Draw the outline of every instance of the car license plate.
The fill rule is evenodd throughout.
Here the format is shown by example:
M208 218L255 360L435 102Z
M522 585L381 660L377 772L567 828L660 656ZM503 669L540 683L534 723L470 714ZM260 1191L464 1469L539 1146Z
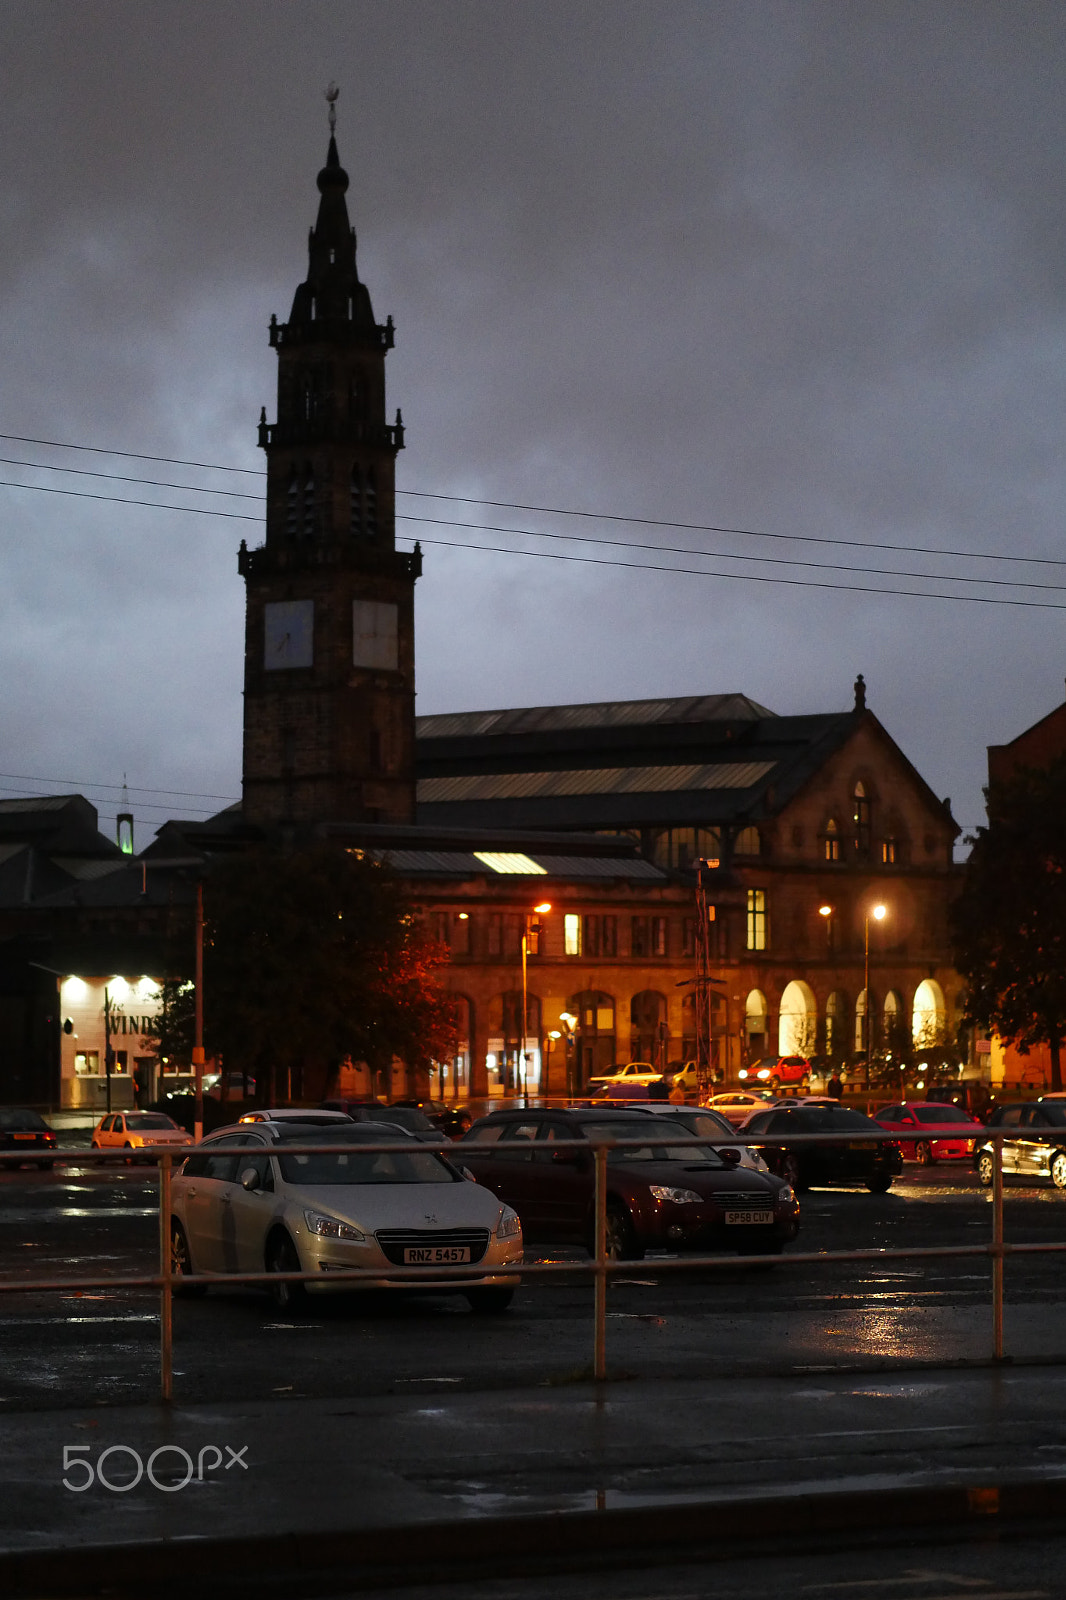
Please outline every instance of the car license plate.
M461 1264L470 1262L470 1247L446 1246L433 1246L431 1247L407 1247L404 1251L404 1262L409 1265L430 1264Z
M13 1138L18 1141L36 1141L37 1135L31 1132L15 1132Z
M876 1143L872 1141L857 1141L848 1143L848 1150L856 1150L867 1151L876 1149Z
M751 1225L756 1224L770 1225L774 1220L771 1212L748 1210L746 1211L725 1211L725 1224Z

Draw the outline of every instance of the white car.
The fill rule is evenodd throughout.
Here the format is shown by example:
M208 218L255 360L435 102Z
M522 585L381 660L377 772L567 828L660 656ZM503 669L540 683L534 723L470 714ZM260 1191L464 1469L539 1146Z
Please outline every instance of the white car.
M263 1122L274 1122L297 1123L306 1126L320 1126L340 1124L351 1125L354 1119L343 1113L329 1110L289 1108L264 1108L247 1113L238 1118L238 1125Z
M308 1283L281 1281L272 1286L276 1306L294 1310L308 1293L364 1287L462 1293L476 1312L505 1311L519 1280L515 1272L524 1257L519 1215L487 1189L468 1179L440 1153L393 1126L367 1122L313 1126L288 1120L235 1125L211 1135L190 1156L172 1182L171 1244L174 1272L180 1275L303 1271L317 1275ZM330 1281L331 1273L355 1270L365 1275L358 1283ZM424 1270L417 1279L395 1276L391 1269L416 1266ZM464 1275L451 1269L477 1265L482 1272Z
M590 1085L614 1085L623 1083L645 1085L662 1080L662 1073L648 1062L632 1061L612 1070L610 1073L591 1076L588 1081Z
M122 1148L133 1150L187 1146L193 1143L192 1137L171 1118L162 1112L131 1111L108 1114L102 1118L93 1131L91 1145L92 1149Z
M643 1102L631 1108L667 1119L661 1124L664 1129L669 1125L678 1125L691 1135L705 1140L718 1149L722 1148L715 1138L735 1136L736 1129L725 1116L708 1108L683 1106L664 1102ZM746 1146L732 1146L740 1155L739 1166L766 1173L770 1170L760 1154Z

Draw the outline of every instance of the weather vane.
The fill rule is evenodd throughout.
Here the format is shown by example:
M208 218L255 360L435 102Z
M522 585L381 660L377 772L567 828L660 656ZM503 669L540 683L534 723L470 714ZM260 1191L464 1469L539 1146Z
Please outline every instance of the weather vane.
M335 132L336 122L336 101L340 92L339 88L335 82L331 80L323 95L329 104L329 111L328 116L331 135Z

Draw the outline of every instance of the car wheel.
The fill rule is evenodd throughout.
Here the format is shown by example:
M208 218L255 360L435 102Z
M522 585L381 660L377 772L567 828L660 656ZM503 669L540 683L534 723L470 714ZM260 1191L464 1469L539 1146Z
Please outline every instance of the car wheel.
M175 1218L171 1221L171 1270L177 1278L193 1274L194 1269L186 1235L182 1226ZM174 1289L174 1295L184 1298L198 1298L206 1295L206 1285L185 1285Z
M930 1141L922 1140L915 1143L915 1158L921 1166L932 1166L935 1162Z
M267 1272L274 1273L298 1272L302 1269L296 1248L288 1234L276 1233L267 1244L265 1267ZM294 1312L304 1304L306 1297L305 1284L296 1282L278 1282L270 1285L270 1291L275 1307L280 1310Z
M100 1149L101 1147L98 1141L94 1140L91 1143L91 1149Z
M128 1140L124 1146L125 1150L131 1153L125 1157L125 1165L130 1166L134 1165L134 1158L132 1153L134 1147Z
M512 1303L514 1289L490 1286L470 1289L464 1293L472 1312L481 1315L496 1315L505 1312Z
M989 1187L993 1184L994 1166L993 1154L989 1151L983 1151L977 1156L976 1169L981 1186Z
M609 1260L634 1260L643 1258L644 1250L637 1244L632 1220L628 1211L620 1201L608 1201L606 1220L606 1253Z
M888 1192L892 1183L892 1174L877 1174L866 1180L866 1186L871 1194L883 1194Z
M1055 1187L1061 1190L1066 1189L1066 1152L1058 1151L1052 1156L1049 1166L1049 1174Z

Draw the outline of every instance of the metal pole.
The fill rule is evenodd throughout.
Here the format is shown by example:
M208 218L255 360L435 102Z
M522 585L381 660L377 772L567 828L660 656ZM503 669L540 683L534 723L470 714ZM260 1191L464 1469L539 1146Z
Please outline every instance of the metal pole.
M172 1159L170 1152L162 1152L159 1159L159 1233L161 1288L160 1294L161 1384L161 1400L169 1403L173 1396L172 1257L170 1231Z
M1003 1333L1004 1261L1003 1247L1004 1241L1002 1141L993 1140L993 1226L992 1249L993 1311L993 1359L998 1362L1004 1360Z
M106 1095L106 1110L109 1114L112 1109L112 1076L111 1017L109 990L105 985L104 994L104 1007L105 1059Z
M595 1179L594 1202L595 1240L594 1359L594 1380L601 1381L606 1380L606 1299L607 1295L606 1248L607 1231L606 1224L607 1147L601 1144L595 1148Z
M870 1000L869 977L869 914L864 918L864 1000L863 1023L865 1070L866 1085L869 1090L870 1078Z
M522 1011L520 1027L519 1074L523 1107L527 1106L526 1087L526 1042L528 1002L527 993L527 956L528 914L524 918L521 947L522 985Z
M198 883L196 891L195 944L195 1027L193 1057L195 1085L195 1139L198 1144L203 1139L204 1106L203 1075L204 1062L203 1035L203 900L202 883ZM220 1096L225 1096L225 1083L220 1085Z

